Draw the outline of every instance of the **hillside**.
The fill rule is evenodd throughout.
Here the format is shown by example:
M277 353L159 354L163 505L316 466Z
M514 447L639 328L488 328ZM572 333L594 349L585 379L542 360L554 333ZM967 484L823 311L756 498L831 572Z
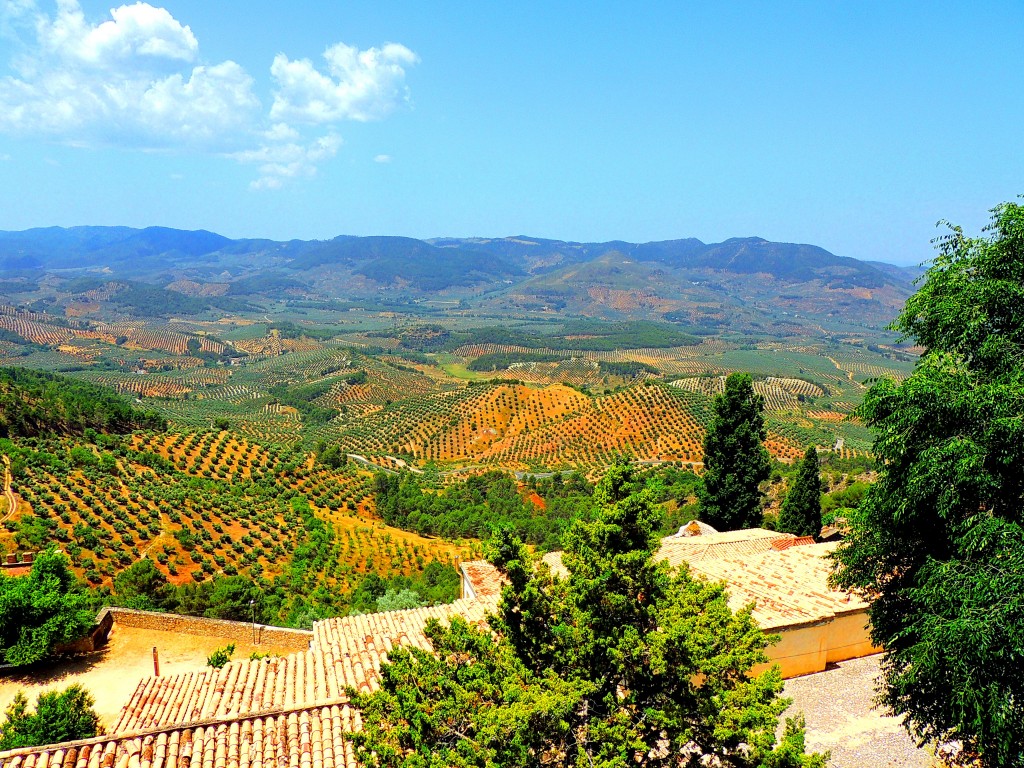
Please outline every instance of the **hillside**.
M166 429L166 420L155 414L134 408L123 398L103 387L44 372L5 367L0 369L0 438L33 437L44 435L82 435L87 430L103 433L127 433L139 429Z
M342 602L369 572L385 577L420 574L430 561L448 562L470 551L460 543L431 540L383 524L375 517L369 491L372 473L349 466L331 468L316 463L313 454L253 444L228 431L180 433L138 432L129 437L108 436L95 443L65 438L30 445L7 442L3 448L11 463L16 511L4 510L0 550L33 552L55 543L70 555L75 572L92 585L109 587L118 571L145 556L175 585L203 584L215 577L241 575L273 585L281 600L268 608L274 622L295 623L314 597L324 614L344 607Z
M645 243L619 241L580 243L527 237L418 239L388 236L342 236L325 241L230 239L205 231L190 232L165 228L79 227L0 232L0 299L13 304L28 303L76 317L193 317L253 311L270 301L365 302L398 312L436 310L455 305L474 314L544 316L554 312L608 319L641 319L677 322L705 329L761 330L777 327L794 334L816 328L883 327L909 293L917 270L838 256L814 245L771 242L754 236L707 244L693 238Z

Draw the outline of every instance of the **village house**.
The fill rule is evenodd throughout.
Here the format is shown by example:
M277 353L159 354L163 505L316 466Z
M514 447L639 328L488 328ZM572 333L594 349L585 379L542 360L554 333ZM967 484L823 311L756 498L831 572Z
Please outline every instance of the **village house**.
M0 752L0 768L260 768L271 764L313 768L355 768L354 754L344 734L360 727L359 714L348 705L345 689L375 690L380 666L389 651L399 645L430 647L423 628L431 617L444 621L456 615L481 626L500 598L501 576L488 562L462 563L463 598L449 605L330 619L316 622L307 649L279 657L234 661L219 669L207 668L182 674L141 679L107 735L66 744ZM754 603L754 617L766 629L782 638L768 653L787 677L823 670L828 663L876 652L867 636L867 604L855 597L828 588L829 562L826 557L834 546L761 529L723 533L704 529L696 535L663 538L659 552L673 567L688 567L707 578L727 583L733 608ZM558 552L544 558L556 574L565 572Z

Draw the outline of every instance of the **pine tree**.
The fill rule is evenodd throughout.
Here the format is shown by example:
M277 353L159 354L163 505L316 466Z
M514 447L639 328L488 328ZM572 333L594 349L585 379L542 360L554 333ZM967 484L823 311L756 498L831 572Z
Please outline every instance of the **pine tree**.
M686 568L672 574L665 562L654 562L659 516L652 491L640 486L630 465L617 462L595 490L596 513L592 521L577 520L570 531L564 561L569 577L557 578L506 530L492 544L492 559L509 580L489 629L478 629L455 617L447 628L434 621L426 628L434 653L419 648L395 649L381 669L381 688L373 694L349 693L362 718L363 731L352 735L360 763L372 767L407 768L545 766L596 768L722 764L742 768L793 768L825 765L821 755L805 755L802 719L788 720L781 740L776 739L778 720L788 702L779 696L783 684L777 667L753 676L750 668L764 661L768 639L752 620L750 606L733 614L723 586L692 577Z
M724 393L715 397L714 416L706 434L704 445L704 484L699 496L699 516L705 522L721 530L732 530L759 526L762 520L760 483L769 477L771 469L769 455L763 444L767 434L763 415L764 398L754 392L750 373L734 373L727 378Z
M820 467L816 447L812 445L807 450L800 464L797 476L782 505L778 520L778 530L800 536L811 536L817 538L820 534L822 524Z

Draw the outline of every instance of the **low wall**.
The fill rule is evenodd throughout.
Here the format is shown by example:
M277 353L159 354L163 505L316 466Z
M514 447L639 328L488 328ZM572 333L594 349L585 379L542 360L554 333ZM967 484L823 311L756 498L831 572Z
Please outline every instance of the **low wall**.
M253 643L254 633L257 644L269 644L297 652L307 651L314 635L310 631L241 622L135 610L116 607L104 608L112 617L112 624L122 626L220 638L230 641Z
M87 635L73 642L57 645L54 649L55 654L72 654L91 653L102 647L106 642L114 622L114 616L108 608L103 608L96 617L96 622Z

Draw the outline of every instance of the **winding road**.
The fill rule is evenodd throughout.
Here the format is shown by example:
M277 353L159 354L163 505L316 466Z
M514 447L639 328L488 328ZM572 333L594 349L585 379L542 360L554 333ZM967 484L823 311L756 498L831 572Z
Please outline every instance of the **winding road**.
M10 460L8 456L4 455L2 459L4 463L4 496L7 501L7 508L3 518L5 520L17 510L17 499L13 491L12 486L13 479L10 467Z

